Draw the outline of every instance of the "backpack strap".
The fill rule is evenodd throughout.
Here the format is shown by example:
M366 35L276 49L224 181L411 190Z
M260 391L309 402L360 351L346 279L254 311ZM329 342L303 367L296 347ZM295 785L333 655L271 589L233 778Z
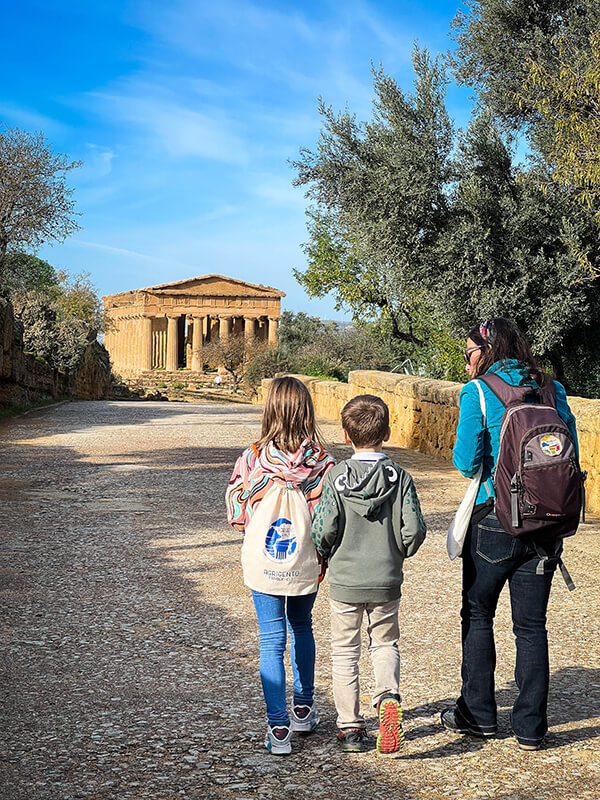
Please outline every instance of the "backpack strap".
M545 562L551 557L556 558L564 581L569 591L573 591L576 587L561 556L557 554L559 547L559 540L555 540L554 547L554 552L550 554L535 541L529 540L532 547L540 559L536 569L536 575L543 575Z
M479 380L483 382L501 402L506 408L510 405L523 402L525 396L532 391L532 387L528 386L513 386L494 373L487 373L479 377Z

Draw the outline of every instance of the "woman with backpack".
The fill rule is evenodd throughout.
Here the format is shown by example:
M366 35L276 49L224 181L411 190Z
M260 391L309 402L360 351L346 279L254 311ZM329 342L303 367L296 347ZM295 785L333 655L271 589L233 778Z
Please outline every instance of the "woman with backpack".
M319 717L314 701L315 646L311 614L322 570L311 536L311 516L321 496L322 480L335 461L323 448L316 426L312 399L306 386L295 377L286 376L273 379L265 403L260 440L243 451L237 460L226 493L228 522L244 534L242 561L245 583L251 590L259 626L260 642L260 676L266 705L268 726L264 744L273 755L286 755L291 753L291 732L310 734L318 725ZM284 657L287 628L290 632L293 679L293 697L291 713L287 711Z
M485 321L470 331L463 351L470 380L461 390L459 423L452 462L465 477L474 477L482 466L481 482L463 548L462 635L462 692L454 707L441 712L442 725L453 732L487 738L497 733L497 712L494 691L495 651L493 623L499 595L506 582L509 586L513 625L516 641L516 680L518 695L511 712L511 725L520 749L538 750L547 731L547 702L549 683L549 665L546 615L553 574L561 562L562 538L577 529L581 485L575 419L568 406L564 386L547 378L535 361L525 336L513 323L503 317ZM558 502L558 508L543 511L544 503ZM510 436L520 440L511 448ZM516 466L507 463L512 456L518 462ZM521 416L521 428L513 428ZM564 485L571 494L561 494Z

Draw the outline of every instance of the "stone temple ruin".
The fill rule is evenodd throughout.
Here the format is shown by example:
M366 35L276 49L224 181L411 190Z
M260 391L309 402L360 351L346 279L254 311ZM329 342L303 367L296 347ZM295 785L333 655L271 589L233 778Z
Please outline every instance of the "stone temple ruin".
M194 373L203 373L203 346L218 338L222 340L232 336L243 336L250 340L264 341L275 347L277 343L277 329L281 311L281 299L286 294L274 288L217 275L207 275L180 281L109 295L103 298L105 311L110 321L104 343L110 354L114 370L123 377L133 378L157 369L172 372L184 368Z

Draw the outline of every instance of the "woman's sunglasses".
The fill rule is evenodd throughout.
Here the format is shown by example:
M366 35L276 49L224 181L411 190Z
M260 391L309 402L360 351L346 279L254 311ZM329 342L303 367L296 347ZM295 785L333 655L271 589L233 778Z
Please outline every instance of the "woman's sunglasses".
M478 350L482 350L482 346L474 346L474 347L463 349L462 352L465 359L465 362L468 366L470 363L472 353Z

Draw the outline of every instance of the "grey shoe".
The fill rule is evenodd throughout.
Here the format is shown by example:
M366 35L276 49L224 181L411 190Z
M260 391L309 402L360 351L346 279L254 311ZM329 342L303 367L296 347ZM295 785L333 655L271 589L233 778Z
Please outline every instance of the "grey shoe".
M441 722L444 728L458 734L467 734L479 738L489 738L495 736L496 731L483 731L482 729L469 725L462 717L456 707L444 710L441 714Z

